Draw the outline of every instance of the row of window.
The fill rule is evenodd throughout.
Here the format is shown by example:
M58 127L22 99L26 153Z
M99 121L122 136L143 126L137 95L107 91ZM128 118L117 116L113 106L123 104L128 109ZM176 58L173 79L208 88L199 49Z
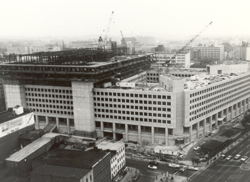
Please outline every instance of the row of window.
M72 94L72 90L66 90L59 88L61 89L54 89L40 88L32 88L26 87L25 90L26 91L42 92L46 92L59 93L67 93Z
M57 114L70 115L74 115L74 112L64 111L58 110L54 110L42 109L34 108L30 107L29 109L33 110L35 112L46 113Z
M157 95L145 94L141 94L125 93L121 93L117 92L119 93L113 92L97 92L99 91L93 93L95 94L93 95L100 96L98 95L103 96L113 96L124 97L129 98L127 97L143 98L161 99L171 99L171 96L161 95Z
M73 105L73 101L58 100L54 100L42 99L27 98L26 97L26 101L29 102L38 102L42 103L41 102L46 103L50 103L65 104L69 104Z
M132 117L121 116L113 115L97 114L95 114L95 117L98 118L106 118L111 119L124 120L133 121L148 122L158 123L167 124L165 123L170 124L171 124L171 120L159 119L144 118Z
M38 97L41 98L39 97L52 98L58 98L69 99L73 99L73 97L68 95L59 95L49 94L45 94L31 93L25 93L26 96L34 97Z
M118 109L119 108L134 109L142 111L144 110L155 111L166 111L167 109L167 112L171 112L171 108L167 108L166 110L166 108L156 107L151 107L135 106L131 105L130 108L128 104L126 108L125 105L120 105L115 106L117 105L108 104L105 104L106 107L110 106L110 107L114 106L115 109L118 106ZM104 109L94 108L95 112L101 112L114 113L118 113L122 111L120 110L112 110ZM125 113L129 114L131 112L129 111L122 110L123 113L127 112ZM104 107L104 104L103 105ZM107 105L109 106L106 106Z
M73 107L71 106L57 105L49 105L41 104L27 103L27 106L30 107L38 107L51 108L64 109L73 110Z

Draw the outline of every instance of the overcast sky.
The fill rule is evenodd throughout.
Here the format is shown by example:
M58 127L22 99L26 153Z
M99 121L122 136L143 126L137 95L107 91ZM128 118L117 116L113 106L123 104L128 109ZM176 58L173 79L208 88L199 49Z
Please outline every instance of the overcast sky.
M193 36L205 27L209 22L213 21L213 23L202 35L203 37L210 36L237 36L250 35L250 0L0 0L1 4L0 17L1 26L0 33L0 37L11 36L73 36L98 35L106 35L102 31L107 29L108 24L112 11L114 11L113 19L109 33L109 37L116 36L120 36L121 29L125 37L140 35L161 36L181 38Z

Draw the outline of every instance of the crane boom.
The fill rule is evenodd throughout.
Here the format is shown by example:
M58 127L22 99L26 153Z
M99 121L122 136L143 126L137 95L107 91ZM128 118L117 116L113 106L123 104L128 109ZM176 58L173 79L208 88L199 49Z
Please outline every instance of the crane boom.
M174 54L175 55L171 57L170 60L166 61L167 64L171 64L171 61L180 53L186 49L189 45L190 44L205 30L208 26L212 24L212 21L207 25L196 35L183 47L178 51Z
M106 44L108 37L108 35L112 21L112 16L113 18L114 11L112 11L109 21L108 26L106 32L106 34L104 40L105 44Z

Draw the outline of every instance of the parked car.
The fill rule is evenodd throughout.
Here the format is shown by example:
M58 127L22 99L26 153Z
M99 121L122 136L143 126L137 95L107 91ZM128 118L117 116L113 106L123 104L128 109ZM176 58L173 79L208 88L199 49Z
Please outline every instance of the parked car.
M186 168L190 170L198 171L198 168L197 167L189 166Z
M204 162L208 160L205 158L199 158L200 163L201 162Z
M159 166L159 162L155 161L151 161L150 160L149 165Z
M180 167L180 165L172 163L169 163L169 167L178 168Z
M148 168L151 169L157 169L157 166L152 165L148 165Z
M231 160L233 156L232 155L228 155L226 158L226 160Z
M225 154L221 154L220 159L222 160L226 158L226 155Z
M184 172L187 168L187 166L182 166L180 169L181 172Z
M236 160L240 159L241 155L237 154L234 158L234 160Z
M240 160L244 162L248 159L248 156L243 156Z
M198 146L196 147L192 148L196 151L200 149L200 146Z

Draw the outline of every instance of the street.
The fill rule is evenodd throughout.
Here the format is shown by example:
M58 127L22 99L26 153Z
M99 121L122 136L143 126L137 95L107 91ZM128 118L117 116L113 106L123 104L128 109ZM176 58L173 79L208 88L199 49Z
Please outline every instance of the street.
M192 182L201 182L199 181L206 182L212 182L210 181L217 182L225 182L223 181L231 182L229 181L236 182L248 182L250 178L249 168L244 168L243 166L243 162L239 160L236 160L232 159L228 161L229 160L223 159L224 160L219 159L216 164L210 164L212 165L208 168L204 170L199 172L192 177ZM250 156L249 152L250 150L250 136L248 136L240 142L226 153L226 157L228 155L232 155L233 157L237 154L240 154L242 158L242 156Z
M147 161L143 161L136 159L128 159L127 157L126 162L126 164L127 166L137 168L140 172L141 173L140 178L136 181L141 182L153 182L156 177L157 176L163 173L169 172L167 173L169 174L174 174L179 169L171 168L166 164L168 163L161 163L156 170L148 169L148 163ZM186 170L184 173L177 174L184 176L191 175L195 172L193 171L189 171L188 169L188 173Z

